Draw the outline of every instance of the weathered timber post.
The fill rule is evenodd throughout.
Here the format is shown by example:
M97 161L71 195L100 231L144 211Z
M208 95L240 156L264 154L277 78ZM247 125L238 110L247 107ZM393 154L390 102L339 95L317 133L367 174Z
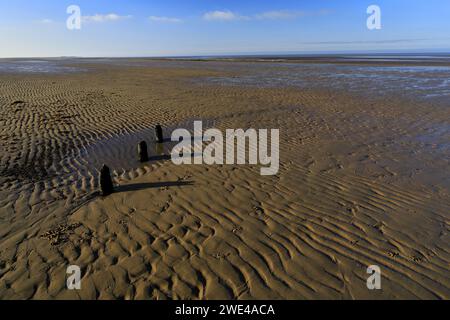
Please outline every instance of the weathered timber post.
M100 185L101 193L103 196L107 196L113 193L114 192L114 188L111 176L109 167L105 165L102 166L100 173Z
M161 125L156 125L155 129L156 141L158 143L163 143L163 133Z
M141 141L138 145L138 153L139 161L141 162L145 162L149 161L148 151L147 144L145 141Z

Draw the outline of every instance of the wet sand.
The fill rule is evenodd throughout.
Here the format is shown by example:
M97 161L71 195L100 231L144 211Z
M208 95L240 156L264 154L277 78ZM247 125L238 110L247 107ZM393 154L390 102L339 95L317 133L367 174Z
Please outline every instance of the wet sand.
M213 77L240 76L234 71L216 70L187 62L183 67L129 66L83 63L88 72L64 74L0 74L0 299L43 299L372 299L393 298L450 299L450 196L449 149L450 107L441 100L420 100L397 95L363 96L341 90L318 88L227 86L201 81ZM194 118L218 128L280 128L280 172L275 176L260 176L258 166L204 165L176 166L155 150L152 127L160 122L168 135L174 127L190 128ZM98 195L98 170L103 162L112 168L117 192L105 199ZM66 267L79 264L83 274L81 291L66 290ZM367 266L379 265L382 272L382 290L371 291L366 288ZM143 165L136 160L136 143L144 139L149 143L153 158ZM168 154L171 144L166 143L163 152Z

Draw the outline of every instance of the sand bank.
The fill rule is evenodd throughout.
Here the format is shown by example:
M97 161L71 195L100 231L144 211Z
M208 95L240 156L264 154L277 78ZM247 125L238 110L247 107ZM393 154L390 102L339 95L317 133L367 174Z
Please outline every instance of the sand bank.
M450 109L443 105L392 96L372 99L332 90L220 86L191 80L203 77L223 76L223 72L194 68L168 68L83 65L91 71L82 73L45 75L0 75L0 180L0 298L43 299L81 298L86 299L220 299L280 298L293 299L353 299L405 298L450 299L450 197L449 152L444 141L433 139L438 129L449 126ZM275 176L260 176L258 166L218 165L176 166L164 157L157 157L144 164L137 162L135 146L143 138L153 147L153 125L163 123L166 135L174 128L192 126L192 119L201 119L217 128L280 128L280 172ZM98 196L97 168L105 162L112 168L118 192L106 198ZM65 286L66 269L71 264L80 265L83 274L81 291L68 291ZM366 267L373 264L380 265L382 272L382 290L371 291L366 288Z

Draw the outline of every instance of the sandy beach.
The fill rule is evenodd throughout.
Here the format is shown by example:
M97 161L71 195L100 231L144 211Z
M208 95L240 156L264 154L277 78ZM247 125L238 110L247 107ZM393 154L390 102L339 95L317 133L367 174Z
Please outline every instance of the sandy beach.
M375 95L372 80L357 80L358 86L338 87L355 71L342 69L342 78L335 80L306 69L302 83L297 79L289 79L294 85L254 82L269 78L247 68L273 73L273 80L301 72L289 71L298 66L232 61L151 61L135 59L103 62L92 60L67 63L80 72L20 73L0 73L0 299L450 299L450 107L445 85L440 88L430 81L426 98L415 96L422 89L412 86L404 92L395 91L396 73L389 83L380 82ZM230 128L278 128L280 132L280 170L276 176L261 176L258 165L174 165L168 157L172 144L166 141L161 149L154 141L154 125L161 124L167 138L175 128L191 128L194 120L203 120L205 125L223 130ZM116 192L106 198L99 194L98 171L105 162L111 169ZM66 289L66 270L69 265L79 265L82 272L82 289L73 291ZM367 290L367 268L378 264L382 273L382 290ZM142 140L147 141L151 152L150 162L138 163L135 146ZM322 68L337 68L328 61Z

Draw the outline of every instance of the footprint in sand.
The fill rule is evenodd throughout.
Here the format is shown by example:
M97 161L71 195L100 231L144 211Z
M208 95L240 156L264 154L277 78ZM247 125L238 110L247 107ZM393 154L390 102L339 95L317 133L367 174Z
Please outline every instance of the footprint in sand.
M377 223L378 224L373 225L373 228L377 230L381 233L383 233L383 229L385 226L383 222L381 221Z
M255 206L254 205L253 210L249 215L253 217L260 217L265 215L265 213L264 209L260 206Z
M236 227L233 228L232 231L234 234L237 234L242 232L243 228L241 227L236 226Z
M165 204L160 210L160 213L163 213L168 210L172 202L173 201L172 196L169 195L169 199L168 200Z
M178 181L186 181L192 178L192 174L188 172L187 174L182 177L180 177L179 176Z
M399 257L399 253L398 252L388 251L388 253L387 253L390 257L395 258Z
M56 246L61 244L67 242L70 234L76 229L81 226L81 223L75 223L71 224L62 224L57 227L54 229L48 231L41 235L40 238L48 240L52 246Z
M217 259L224 259L230 255L230 253L216 253L212 254L212 258L213 257Z

